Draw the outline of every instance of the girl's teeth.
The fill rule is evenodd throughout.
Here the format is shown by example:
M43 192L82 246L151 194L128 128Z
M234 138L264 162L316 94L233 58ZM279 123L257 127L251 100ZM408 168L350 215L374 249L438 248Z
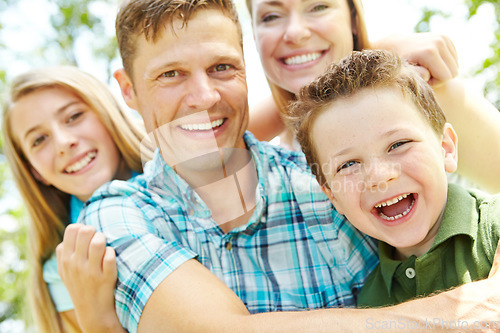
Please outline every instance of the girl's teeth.
M65 172L69 173L73 173L78 171L82 169L84 167L89 164L96 155L96 152L94 151L92 152L90 152L84 157L75 163L71 165L65 169Z
M213 121L209 123L189 124L185 124L179 126L183 129L191 131L200 130L209 130L221 126L224 121L224 119L219 119Z

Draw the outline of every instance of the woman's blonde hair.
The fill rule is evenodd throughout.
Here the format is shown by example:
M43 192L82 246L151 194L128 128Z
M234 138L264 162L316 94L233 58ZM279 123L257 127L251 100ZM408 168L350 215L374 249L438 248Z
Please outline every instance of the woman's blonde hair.
M361 0L346 0L350 10L351 20L351 24L353 35L353 51L359 51L370 48L367 29L366 28L363 6ZM278 108L282 114L286 114L287 109L290 103L296 100L295 94L280 87L271 81L266 75L267 80L274 100ZM246 0L247 7L251 16L252 13L252 0Z
M142 172L141 151L141 141L146 135L140 116L136 117L121 107L106 85L89 74L71 66L58 66L32 70L16 77L11 84L9 100L4 107L2 129L4 141L4 152L10 165L14 180L24 201L30 217L29 240L30 259L32 263L30 300L33 308L34 317L40 332L63 332L63 327L68 328L69 323L65 323L56 310L43 277L43 263L51 257L58 243L61 242L64 229L69 222L69 195L51 186L44 185L33 176L31 166L22 150L17 138L10 125L13 106L19 99L41 89L54 88L66 89L74 93L96 113L112 137L127 167L137 172ZM148 150L143 148L143 153Z

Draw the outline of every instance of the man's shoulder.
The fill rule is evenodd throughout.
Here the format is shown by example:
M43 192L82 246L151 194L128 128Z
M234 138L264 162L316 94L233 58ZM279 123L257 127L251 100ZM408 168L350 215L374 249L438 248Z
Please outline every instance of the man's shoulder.
M244 138L248 148L256 155L258 155L260 161L266 162L272 164L281 166L285 168L291 168L310 173L305 156L301 151L295 151L263 141L258 141L251 133L247 131Z

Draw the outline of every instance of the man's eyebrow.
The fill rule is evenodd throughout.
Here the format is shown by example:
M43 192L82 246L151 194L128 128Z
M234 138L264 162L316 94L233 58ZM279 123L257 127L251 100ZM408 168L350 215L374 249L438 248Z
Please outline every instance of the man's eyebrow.
M56 112L58 115L64 112L66 109L75 104L79 104L83 102L76 100L72 101L71 101L57 109ZM23 137L25 139L33 132L37 130L39 127L40 126L36 125L31 128L27 130Z

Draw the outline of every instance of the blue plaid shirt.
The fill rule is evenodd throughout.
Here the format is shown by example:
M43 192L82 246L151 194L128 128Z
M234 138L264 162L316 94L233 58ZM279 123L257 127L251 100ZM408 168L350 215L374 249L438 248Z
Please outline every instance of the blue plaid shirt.
M144 174L129 182L115 181L97 191L84 211L84 223L93 225L105 234L110 244L116 250L118 266L118 282L115 294L117 312L123 327L135 333L144 306L155 289L171 272L188 260L195 258L232 289L252 313L355 306L357 294L365 279L378 262L375 243L368 237L360 233L341 215L336 211L323 193L308 168L303 154L281 149L266 143L258 142L248 131L243 138L254 159L259 179L256 196L256 209L247 224L224 233L212 218L210 211L193 189L168 166L157 151L153 160L147 166Z

